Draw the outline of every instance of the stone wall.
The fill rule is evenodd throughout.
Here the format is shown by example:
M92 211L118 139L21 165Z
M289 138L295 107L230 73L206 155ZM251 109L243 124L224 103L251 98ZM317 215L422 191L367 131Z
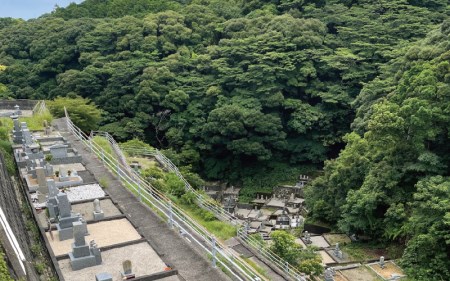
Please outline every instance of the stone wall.
M6 170L6 165L2 153L0 153L0 204L10 226L16 237L25 257L28 261L32 261L32 254L29 246L31 241L22 215L23 214L20 203L17 196L21 196L21 191L18 185L20 183L15 183L10 177L10 176ZM28 272L29 280L38 280L37 275L33 272ZM14 254L10 251L7 251L7 255ZM27 268L27 270L32 270L34 269Z
M33 110L34 106L38 103L38 100L25 100L18 99L20 100L0 100L0 109L5 110L14 110L14 106L17 105L19 105L20 109L23 110Z

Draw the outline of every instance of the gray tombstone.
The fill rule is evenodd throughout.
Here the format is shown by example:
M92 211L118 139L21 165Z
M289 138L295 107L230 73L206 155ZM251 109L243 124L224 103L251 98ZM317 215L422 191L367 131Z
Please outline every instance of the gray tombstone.
M22 113L20 109L20 106L16 104L16 105L14 106L15 114L20 116L21 114L22 116Z
M125 260L123 263L123 275L128 276L126 275L131 275L132 273L132 264L130 260Z
M53 166L51 164L47 163L46 163L44 167L46 171L46 176L49 177L50 177L54 175Z
M305 231L304 234L304 239L306 244L310 244L312 243L310 233L307 231Z
M335 256L336 257L340 259L343 259L343 253L340 249L339 243L336 243L335 250L334 248L333 253Z
M67 151L68 146L67 145L59 144L55 144L49 148L50 150L51 155L52 153L53 158L65 158L68 156Z
M59 170L59 178L60 182L65 182L70 180L70 177L68 175L68 170L65 168L67 167L61 166Z
M383 270L385 267L385 260L384 256L380 256L379 263L380 266Z
M61 192L57 194L59 209L60 213L60 217L64 218L66 217L70 217L71 215L71 205L68 199L67 194Z
M104 213L101 208L99 199L95 199L93 203L94 207L93 216L95 221L100 220L104 218Z
M85 228L82 222L78 221L73 222L73 236L75 241L72 244L72 252L69 253L69 257L72 270L79 270L84 268L93 266L101 264L102 261L100 251L94 241L91 241L89 245L86 244L85 237Z
M31 132L30 133L29 129L25 128L26 129L22 129L23 143L26 145L32 145L34 143Z
M324 273L324 280L327 281L334 281L334 275L331 269L329 268L327 268Z
M42 167L36 167L35 172L36 170L36 174L38 185L38 189L41 194L48 194L48 189L47 185L45 169Z
M48 197L50 198L58 196L59 190L56 186L56 184L54 180L52 179L47 179L46 182L47 182L48 192Z
M73 222L73 234L75 242L74 241L75 246L83 246L86 244L85 237L85 230L83 226L82 222L78 221L77 222Z
M93 203L94 207L94 212L98 212L97 213L101 212L101 208L99 199L95 199Z

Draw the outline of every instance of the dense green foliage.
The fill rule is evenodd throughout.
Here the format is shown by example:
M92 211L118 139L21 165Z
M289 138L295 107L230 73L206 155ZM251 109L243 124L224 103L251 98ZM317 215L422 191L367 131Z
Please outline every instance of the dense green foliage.
M68 97L59 97L53 100L47 102L47 106L50 111L52 115L58 118L65 117L65 113L64 108L66 108L69 116L74 123L78 127L85 132L97 129L101 118L101 111L95 105L91 104L90 100L82 98L78 96L72 96Z
M13 281L13 277L12 279L11 276L8 270L7 264L4 258L5 255L3 249L0 244L0 280L7 281Z
M285 231L279 230L271 233L272 243L270 247L271 251L288 262L292 265L296 266L298 270L309 275L318 276L323 272L323 267L321 263L321 259L316 251L317 249L310 247L306 249L302 249L300 245L295 242L295 236L290 234Z
M7 88L8 95L18 98L52 98L76 94L93 101L106 112L101 129L111 132L120 140L139 138L159 148L169 148L183 154L183 164L189 164L209 178L227 178L233 181L256 174L255 170L265 169L264 173L276 173L272 163L289 163L294 166L305 163L319 163L338 152L354 115L351 105L364 82L368 82L377 76L381 65L394 57L400 47L423 36L435 25L448 16L447 1L361 1L227 0L160 1L88 0L80 4L58 9L53 13L28 22L0 18L0 64L7 66L0 79ZM269 184L262 183L260 187L271 188Z
M307 200L313 219L325 221L349 233L363 233L382 240L398 242L406 247L402 261L411 278L421 280L449 280L449 219L450 109L449 22L444 22L450 15L449 3L445 0L320 0L177 0L167 1L145 0L86 0L83 4L56 9L53 13L27 22L11 19L0 19L0 97L56 99L49 106L57 116L61 116L62 104L74 103L69 112L85 131L97 128L111 132L119 140L139 139L165 151L178 166L187 166L184 171L195 185L203 184L191 169L210 179L223 179L244 185L243 198L249 199L257 192L269 191L276 183L294 181L299 172L313 169L325 162L324 174L317 178L307 192ZM188 203L192 200L175 177L151 169L146 172L157 187ZM91 100L104 111L103 115L84 99L66 99L76 96Z
M367 84L363 89L358 99L362 104L357 113L359 118L353 124L356 131L346 136L347 145L338 158L327 162L325 166L324 175L316 179L307 194L309 205L314 217L334 223L342 230L351 233L362 233L388 240L406 241L406 248L402 262L412 276L419 280L450 280L450 220L450 169L450 62L450 22L445 22L439 29L433 32L424 40L408 49L405 54L389 64L381 77Z

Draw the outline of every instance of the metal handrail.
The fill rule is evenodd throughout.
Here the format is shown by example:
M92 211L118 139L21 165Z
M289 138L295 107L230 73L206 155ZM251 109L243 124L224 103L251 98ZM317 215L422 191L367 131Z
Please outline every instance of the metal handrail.
M169 170L174 173L184 182L186 189L194 194L199 201L202 206L203 207L211 211L220 219L230 222L234 225L240 225L239 221L230 213L220 206L216 204L212 203L210 197L203 194L194 189L189 183L183 176L177 167L164 155L157 149L151 150L145 148L124 147L120 148L126 152L138 153L145 156L151 156L155 157L159 161L165 163Z
M240 237L244 243L251 247L256 249L261 255L270 261L289 276L295 280L304 280L302 273L296 268L269 249L266 248L264 244L252 237L243 233L247 233L247 231L243 225L231 214L223 208L212 203L208 200L210 197L205 198L205 196L192 187L189 183L183 176L177 167L164 155L157 149L150 149L139 147L121 146L117 144L112 136L107 132L94 132L96 133L91 135L99 135L103 136L108 140L119 157L125 159L121 162L128 164L121 150L135 154L154 157L166 167L170 171L175 173L185 184L186 189L194 194L202 207L214 213L217 218L230 222L239 227L238 232L238 237Z
M144 199L168 218L170 224L178 228L200 246L209 254L213 255L213 260L218 262L239 280L259 280L266 279L257 272L240 258L232 253L204 228L192 219L173 203L167 197L138 176L134 174L131 176L121 168L122 165L107 152L93 141L71 122L66 109L65 110L67 125L68 129L86 146L98 156L102 158L104 164L113 171L116 171L119 178L129 184L132 189L139 194L140 200ZM196 238L200 237L209 242L205 245L211 244L213 249L209 249ZM231 270L231 266L236 271ZM144 184L145 188L141 188Z

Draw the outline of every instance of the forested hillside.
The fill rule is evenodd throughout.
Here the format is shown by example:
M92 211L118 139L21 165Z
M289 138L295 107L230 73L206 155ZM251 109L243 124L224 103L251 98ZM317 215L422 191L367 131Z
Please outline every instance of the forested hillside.
M270 188L279 181L295 178L303 167L325 163L324 173L310 187L307 199L313 217L350 233L366 234L383 241L393 241L407 245L403 263L413 278L424 280L450 280L449 153L450 106L449 25L449 3L445 0L320 0L190 0L168 1L146 0L87 0L80 4L58 9L35 20L0 19L0 97L44 99L81 96L92 100L104 113L98 128L111 132L118 140L139 138L174 155L177 164L189 165L207 179L220 179L243 184L247 189Z
M362 104L357 112L358 118L354 123L355 131L345 137L347 145L337 159L326 162L324 175L315 180L308 191L308 202L314 217L336 224L340 229L348 233L363 233L385 241L391 240L406 244L402 264L408 269L408 273L418 280L450 280L450 115L450 22L445 22L440 28L429 34L426 39L410 47L404 55L388 64L381 76L365 86L357 99Z
M243 167L260 169L281 163L293 165L300 163L320 163L329 157L334 157L342 146L342 137L348 133L355 114L351 106L362 85L377 76L381 65L397 55L407 43L422 37L448 15L447 1L338 1L159 1L89 0L79 5L73 5L29 22L2 18L0 25L0 64L7 66L0 79L9 88L1 95L19 98L51 98L76 94L91 99L106 112L101 129L110 131L120 140L138 137L160 148L171 148L181 153L181 162L192 165L209 178L227 178L235 180L242 176Z

